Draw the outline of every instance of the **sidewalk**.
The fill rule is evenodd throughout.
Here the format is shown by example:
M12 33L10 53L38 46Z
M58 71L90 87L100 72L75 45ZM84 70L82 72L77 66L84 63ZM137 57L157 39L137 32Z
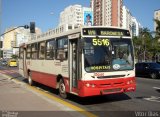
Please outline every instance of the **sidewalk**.
M0 116L2 115L2 117L11 117L6 115L11 113L12 117L35 117L77 117L82 117L86 116L81 113L77 112L74 110L60 103L50 99L46 97L39 93L33 91L22 85L27 85L23 83L15 83L15 81L13 81L1 74L0 75Z

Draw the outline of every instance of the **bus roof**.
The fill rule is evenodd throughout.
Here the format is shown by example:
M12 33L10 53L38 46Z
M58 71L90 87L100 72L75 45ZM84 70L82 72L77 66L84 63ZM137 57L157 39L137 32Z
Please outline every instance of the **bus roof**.
M96 35L103 36L109 36L108 34L110 34L110 36L124 36L122 35L122 31L126 33L123 34L129 36L130 36L129 30L123 28L110 26L86 26L84 27L80 27L75 29L69 30L64 32L61 28L53 29L55 30L50 30L46 32L36 36L34 36L30 39L32 40L26 43L27 44L28 44L42 41L50 39L55 38L66 36L68 36L74 34L81 34L83 36L88 35L90 34L86 33L82 32L86 29L87 30L95 30L93 31L98 30L94 33L96 33ZM107 29L109 31L111 32L105 32L106 30L105 30L103 29ZM99 33L99 31L104 31L102 32L103 34L103 35ZM119 32L115 32L116 30ZM92 36L94 35L95 36L93 33ZM119 35L114 35L117 34ZM110 31L114 31L112 32ZM128 35L127 34L128 32Z

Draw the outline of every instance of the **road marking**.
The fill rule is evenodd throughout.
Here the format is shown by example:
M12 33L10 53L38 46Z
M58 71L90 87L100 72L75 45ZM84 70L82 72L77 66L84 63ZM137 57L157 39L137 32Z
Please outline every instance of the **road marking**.
M160 88L158 87L154 87L152 88L160 90Z
M84 115L84 116L91 117L98 117L96 115L90 112L88 112L88 111L77 106L73 105L72 104L61 99L57 97L55 97L55 96L48 93L40 90L35 87L33 87L28 84L13 78L14 77L9 76L5 74L2 75L7 78L16 82L17 83L21 83L26 85L26 87L37 92L38 93L39 93L46 97L50 99L58 102L76 111Z
M146 100L156 102L160 102L160 97L152 96L149 98L143 98Z

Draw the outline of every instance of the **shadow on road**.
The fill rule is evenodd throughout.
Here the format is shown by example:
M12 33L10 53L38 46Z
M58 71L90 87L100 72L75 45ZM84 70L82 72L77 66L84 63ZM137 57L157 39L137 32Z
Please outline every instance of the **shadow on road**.
M79 104L84 105L100 104L103 103L115 102L120 101L127 100L131 99L129 96L123 93L119 94L112 94L108 95L98 96L87 97L83 98L72 95L69 97L69 100L71 100Z
M160 89L156 89L157 92L160 93Z
M101 96L84 97L82 97L84 98L80 97L70 94L68 94L68 98L67 99L63 99L63 100L72 102L83 105L89 105L96 104L105 103L114 102L126 100L132 99L126 94L122 93L120 94L113 94ZM47 91L49 93L57 97L62 99L59 95L58 90L56 89L51 88L41 84L37 83L36 82L35 87L39 87L41 91L42 90ZM22 81L27 82L27 80L25 79Z

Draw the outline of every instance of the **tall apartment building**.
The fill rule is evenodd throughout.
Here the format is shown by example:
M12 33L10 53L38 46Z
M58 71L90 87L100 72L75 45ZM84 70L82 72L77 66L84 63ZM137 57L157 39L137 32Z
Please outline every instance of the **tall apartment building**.
M142 28L141 24L139 23L135 17L132 17L132 24L131 28L133 28L131 30L132 36L139 36L140 32L140 31Z
M77 5L71 5L65 8L64 11L63 10L60 14L60 19L58 27L59 30L63 32L64 31L65 31L77 28L84 25L92 25L93 23L93 13L91 9L92 8L84 7L83 7L80 5L75 4Z
M160 9L156 10L154 12L154 19L156 19L160 21ZM157 24L154 22L154 31L156 31Z
M132 15L128 8L125 6L123 6L123 14L122 23L123 21L122 26L123 28L131 30L132 24Z
M123 9L122 11L123 4L123 0L91 0L91 6L93 10L94 18L94 25L99 26L97 25L109 26L113 26L122 27L122 17Z

